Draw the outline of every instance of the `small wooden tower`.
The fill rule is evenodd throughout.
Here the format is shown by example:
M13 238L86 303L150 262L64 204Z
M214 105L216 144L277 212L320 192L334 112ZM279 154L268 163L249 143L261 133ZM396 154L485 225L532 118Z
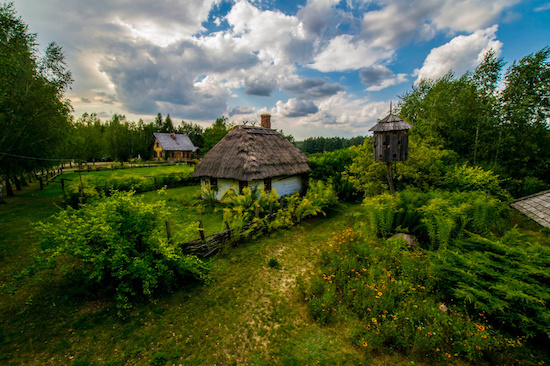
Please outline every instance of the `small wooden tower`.
M391 193L395 194L391 170L391 162L398 161L402 161L408 159L408 130L414 126L392 114L391 105L390 106L390 113L369 130L373 132L373 156L375 161L383 161L387 163L388 181Z

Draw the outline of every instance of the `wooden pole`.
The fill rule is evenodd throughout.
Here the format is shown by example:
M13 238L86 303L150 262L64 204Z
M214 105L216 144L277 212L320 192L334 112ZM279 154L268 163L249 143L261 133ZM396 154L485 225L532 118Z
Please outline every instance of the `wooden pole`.
M390 192L393 196L395 193L395 189L393 180L392 175L391 162L387 162L387 175L388 183L390 190Z
M202 220L198 220L199 222L199 234L202 241L205 241L204 229L203 227Z
M229 240L230 238L231 240L231 230L228 222L226 221L224 221L225 226L227 230Z
M39 177L40 189L41 190L45 189L44 188L43 178L41 177Z
M167 238L170 243L171 237L170 223L169 220L166 220L165 222L167 234Z

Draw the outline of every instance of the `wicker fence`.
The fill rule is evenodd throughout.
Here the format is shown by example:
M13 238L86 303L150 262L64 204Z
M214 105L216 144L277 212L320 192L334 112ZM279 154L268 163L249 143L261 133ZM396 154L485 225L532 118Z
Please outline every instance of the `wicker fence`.
M200 230L201 238L182 244L181 247L183 253L195 255L203 258L208 257L217 253L225 247L251 236L268 231L269 225L267 224L277 218L277 213L274 213L259 220L245 225L241 228L235 229L234 227L232 230L226 222L227 229L218 233L212 235L204 238L201 227Z

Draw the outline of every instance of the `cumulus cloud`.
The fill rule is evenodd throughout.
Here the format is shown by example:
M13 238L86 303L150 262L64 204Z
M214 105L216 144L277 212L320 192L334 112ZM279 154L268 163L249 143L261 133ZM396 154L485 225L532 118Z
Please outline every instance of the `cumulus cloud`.
M277 114L279 114L288 117L301 117L318 112L318 108L312 101L302 100L294 98L291 98L285 103L279 100L276 104Z
M381 65L374 65L369 67L363 68L359 71L361 81L365 84L370 86L365 90L372 91L378 91L386 88L390 86L396 85L401 83L407 81L406 74L402 73L395 75L388 67Z
M439 47L432 49L426 58L421 68L415 70L414 75L417 77L416 84L422 79L436 79L442 77L450 71L461 74L468 70L476 67L483 59L484 54L491 48L499 55L502 45L500 41L496 40L496 34L498 27L495 25L486 29L477 31L470 35L466 36L457 36L447 43Z
M299 11L297 15L302 21L305 30L309 33L317 35L321 35L324 28L328 27L336 20L334 16L335 14L335 7L341 0L322 0L316 1L308 0L307 4Z
M324 50L314 57L314 62L307 66L320 71L325 72L351 70L358 69L372 65L378 61L390 58L394 52L390 50L382 50L373 48L362 40L357 40L350 35L342 35L332 39Z
M262 11L246 1L238 1L232 8L226 17L227 22L231 27L231 31L237 41L241 46L258 53L258 57L262 60L271 62L276 65L291 62L297 59L308 59L308 53L314 49L305 40L306 36L299 20L296 16L287 15L279 11L271 11L273 10Z
M368 11L363 15L362 30L363 36L375 47L382 47L388 49L394 49L414 40L420 41L432 39L438 31L445 31L450 33L459 32L473 32L481 28L485 28L496 22L505 10L518 3L519 0L488 1L484 0L436 0L413 2L406 0L379 0L380 9Z
M230 93L229 89L225 84L222 75L244 66L251 67L258 61L254 55L245 51L239 52L237 47L233 48L231 54L225 56L224 48L216 47L218 35L198 40L185 40L169 47L154 46L146 43L130 46L125 44L113 45L113 52L101 61L101 69L116 86L116 92L121 102L130 112L152 114L163 108L171 109L173 114L178 113L189 118L198 118L201 113L209 118L218 116L225 111ZM232 47L231 42L226 42L224 47Z
M327 97L344 90L344 88L341 84L335 83L327 83L327 79L317 78L305 78L303 79L293 80L284 85L283 88L298 95L303 98L310 99L318 99Z

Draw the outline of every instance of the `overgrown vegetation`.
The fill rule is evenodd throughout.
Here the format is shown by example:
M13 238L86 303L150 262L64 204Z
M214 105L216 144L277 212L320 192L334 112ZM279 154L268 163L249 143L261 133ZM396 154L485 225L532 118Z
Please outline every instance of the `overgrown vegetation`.
M37 228L44 256L36 257L36 263L24 272L23 278L38 271L57 268L68 277L82 279L83 285L102 291L113 292L119 313L132 307L131 303L136 299L144 298L151 299L156 293L176 289L185 277L204 279L207 272L207 265L194 256L182 255L178 245L195 236L197 225L188 225L184 230L180 229L168 240L163 223L170 216L163 202L145 203L132 192L113 192L112 195L82 206L78 211L69 207L55 215L53 221L38 223Z
M91 176L86 176L82 178L73 175L72 182L65 187L64 196L64 202L76 209L80 203L84 203L97 197L110 195L114 191L133 191L137 193L152 191L165 187L170 188L183 186L194 185L198 183L198 178L191 178L192 170L184 166L184 170L173 171L164 169L160 172L152 173L151 175L135 174L111 175L107 177Z
M312 314L321 323L347 322L356 317L358 324L351 336L353 343L368 350L393 349L423 358L426 354L433 362L457 358L475 362L507 363L517 355L517 348L547 343L550 339L550 312L547 306L550 294L546 285L549 275L550 248L531 243L515 229L506 228L502 224L507 221L506 208L498 199L484 192L404 191L394 197L388 194L367 198L363 205L365 211L357 214L359 222L356 226L334 234L333 239L324 243L319 270L304 277L300 286ZM421 246L413 247L401 238L384 239L397 231L405 231L418 236ZM534 360L548 360L549 354L528 347L520 350Z

